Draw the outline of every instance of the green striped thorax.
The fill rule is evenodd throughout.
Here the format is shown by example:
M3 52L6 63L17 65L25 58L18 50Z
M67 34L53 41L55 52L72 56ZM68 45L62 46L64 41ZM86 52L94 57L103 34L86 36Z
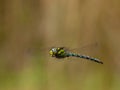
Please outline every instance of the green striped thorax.
M49 54L53 57L59 58L63 58L68 57L68 56L65 49L63 48L65 47L59 47L55 48L51 48L49 52Z

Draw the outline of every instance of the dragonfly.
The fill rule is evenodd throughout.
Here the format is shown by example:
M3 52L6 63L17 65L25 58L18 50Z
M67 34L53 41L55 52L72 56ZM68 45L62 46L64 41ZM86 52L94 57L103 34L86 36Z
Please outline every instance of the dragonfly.
M53 57L60 59L69 57L73 57L82 58L88 60L93 61L100 64L104 64L103 63L100 59L92 57L85 55L80 54L72 52L68 50L66 49L68 48L62 47L54 47L50 49L49 52L50 56Z

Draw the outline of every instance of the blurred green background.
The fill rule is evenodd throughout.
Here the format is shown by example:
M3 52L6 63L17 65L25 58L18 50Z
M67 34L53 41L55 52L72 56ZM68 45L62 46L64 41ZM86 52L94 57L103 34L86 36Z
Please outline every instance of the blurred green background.
M0 0L0 90L120 90L120 45L120 0ZM87 61L80 59L76 59L72 58L72 60L66 59L62 61L56 60L48 55L49 47L58 46L67 46L70 48L81 48L79 47L96 42L100 45L98 49L96 48L97 53L92 49L87 51L89 55L92 55L101 59L105 63L102 65L92 62Z

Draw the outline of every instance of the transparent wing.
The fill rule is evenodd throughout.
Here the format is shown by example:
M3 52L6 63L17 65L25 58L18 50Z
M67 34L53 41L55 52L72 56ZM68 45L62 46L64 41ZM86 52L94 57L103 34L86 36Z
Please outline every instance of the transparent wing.
M91 43L93 44L89 44L83 45L79 47L71 49L66 49L69 50L70 52L79 53L83 54L81 53L86 54L95 53L99 51L100 47L98 43Z

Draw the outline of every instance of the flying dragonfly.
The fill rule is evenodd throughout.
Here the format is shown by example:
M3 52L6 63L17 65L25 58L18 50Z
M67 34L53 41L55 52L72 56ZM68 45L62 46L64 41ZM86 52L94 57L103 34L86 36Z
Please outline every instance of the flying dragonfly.
M50 56L60 59L64 58L71 57L83 58L84 59L93 61L98 63L103 64L103 63L100 59L92 57L85 55L80 54L71 52L72 51L67 50L67 48L63 47L53 47L55 48L51 48L49 51Z

